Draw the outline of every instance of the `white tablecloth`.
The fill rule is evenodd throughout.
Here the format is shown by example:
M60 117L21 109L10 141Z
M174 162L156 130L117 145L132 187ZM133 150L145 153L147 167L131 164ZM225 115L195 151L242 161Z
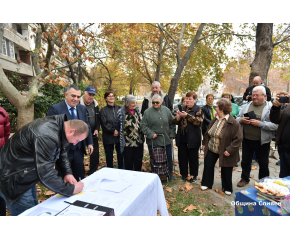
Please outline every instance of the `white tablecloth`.
M128 177L129 178L128 182L133 184L119 193L112 192L99 189L96 193L109 198L112 199L111 206L107 206L114 208L115 214L117 216L157 216L157 209L162 216L168 216L168 213L162 185L158 175L150 173L132 171L109 168L103 168L86 178L82 180L84 183L98 179L98 175L103 175L112 176L112 174L121 176L124 180ZM22 213L20 216L26 216L39 207L47 208L60 211L68 206L69 204L63 201L68 198L62 196L60 197L56 195L52 197L34 207ZM102 200L97 200L100 202L93 202L94 204L103 205Z

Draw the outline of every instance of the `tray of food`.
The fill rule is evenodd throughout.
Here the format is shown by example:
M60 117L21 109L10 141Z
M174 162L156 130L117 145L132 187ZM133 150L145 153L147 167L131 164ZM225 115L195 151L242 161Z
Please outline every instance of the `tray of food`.
M278 201L282 199L286 196L290 195L290 181L288 180L283 179L279 178L266 177L266 178L261 179L257 182L254 183L255 188L260 192L260 194L272 199L277 200L279 200Z

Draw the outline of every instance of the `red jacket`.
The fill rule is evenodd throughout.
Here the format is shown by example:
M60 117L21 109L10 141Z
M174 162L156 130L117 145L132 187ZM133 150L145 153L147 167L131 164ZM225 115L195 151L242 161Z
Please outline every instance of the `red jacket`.
M9 116L7 112L1 107L0 108L0 148L7 142L10 135L10 127Z

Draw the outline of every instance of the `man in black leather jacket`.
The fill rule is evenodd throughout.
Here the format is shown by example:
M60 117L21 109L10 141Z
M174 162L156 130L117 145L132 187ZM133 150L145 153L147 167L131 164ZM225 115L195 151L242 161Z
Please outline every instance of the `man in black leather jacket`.
M74 120L66 121L66 115L62 114L38 119L24 126L11 137L1 150L0 155L0 196L5 199L10 214L14 216L19 214L37 204L36 185L39 181L50 190L65 196L70 196L74 193L80 192L84 186L82 182L77 182L73 176L67 156L67 152L65 148L69 143L76 144L84 139L88 136L89 129L86 123L80 120ZM63 179L57 175L57 171L54 169L55 163L65 176Z

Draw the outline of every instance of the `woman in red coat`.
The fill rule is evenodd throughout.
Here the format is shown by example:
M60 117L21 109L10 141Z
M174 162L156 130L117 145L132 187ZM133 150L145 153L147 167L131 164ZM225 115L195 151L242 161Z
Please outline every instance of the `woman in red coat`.
M7 142L10 135L10 127L9 116L7 112L1 107L0 108L0 152L2 147L6 142ZM0 216L6 216L6 204L4 199L0 197ZM1 163L1 158L0 160L0 165Z

